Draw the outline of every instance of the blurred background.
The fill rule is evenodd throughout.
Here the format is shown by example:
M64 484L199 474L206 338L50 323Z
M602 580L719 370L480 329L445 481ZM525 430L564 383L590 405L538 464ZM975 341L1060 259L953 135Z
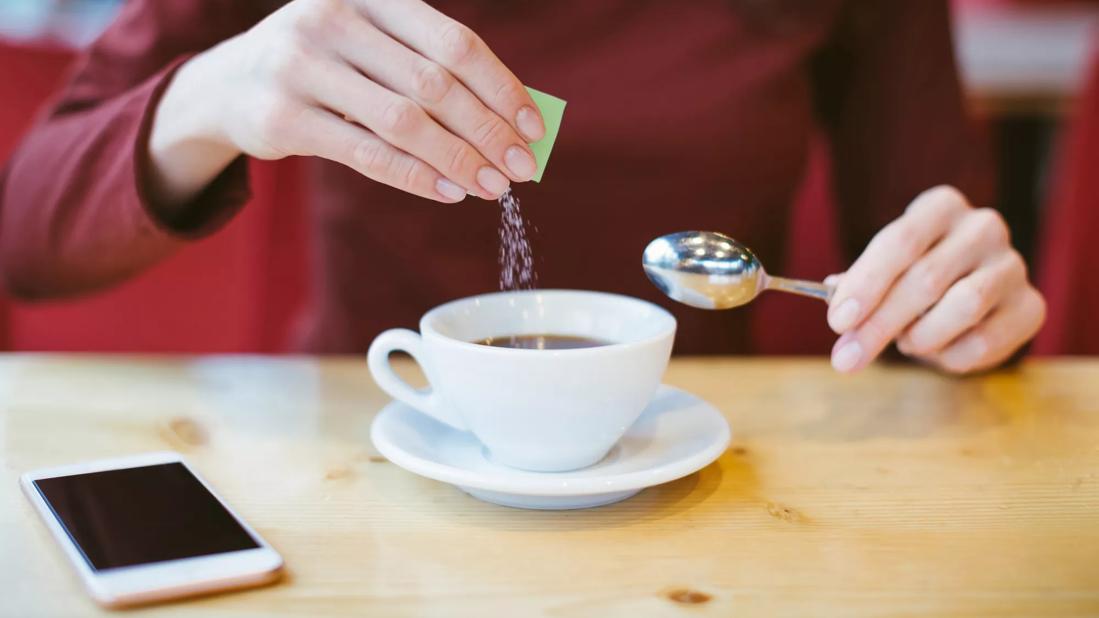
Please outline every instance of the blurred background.
M1099 70L1095 62L1099 2L1078 0L953 0L955 47L967 96L994 149L999 181L998 204L1050 304L1050 319L1032 349L1039 354L1099 353L1099 326L1087 318L1099 312L1099 243L1091 242L1087 230L1099 230L1099 175L1090 171L1099 161ZM16 303L0 298L0 350L190 352L278 352L285 349L288 334L308 297L306 234L300 176L293 161L254 165L254 201L227 229L190 247L123 286L89 298L50 304ZM75 50L91 42L116 14L121 0L0 0L0 161L5 160L38 109L62 79ZM830 226L827 160L817 152L805 178L791 235L788 274L816 278L842 269ZM789 299L767 298L755 315L775 352L804 350L805 336L782 327L792 319L821 325L810 335L826 346L831 339L818 307Z

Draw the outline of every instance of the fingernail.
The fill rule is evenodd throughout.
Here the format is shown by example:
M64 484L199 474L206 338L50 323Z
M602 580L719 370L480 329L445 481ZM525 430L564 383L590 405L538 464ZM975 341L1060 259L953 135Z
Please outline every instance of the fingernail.
M830 322L834 331L841 333L845 332L855 324L859 316L860 308L860 303L854 298L849 298L841 303L831 316Z
M490 167L483 167L476 173L476 178L481 187L490 194L494 196L498 196L504 193L510 185L509 181L505 176L495 169Z
M523 148L519 146L510 146L505 153L505 162L508 168L514 176L523 181L528 180L533 177L536 167L533 157Z
M517 112L516 123L524 138L533 143L543 138L545 134L545 129L540 116L531 106L524 106Z
M466 190L456 184L445 178L441 178L436 181L436 190L441 196L453 202L458 202L463 200L467 194Z
M831 361L833 366L837 371L845 373L851 371L857 366L861 359L863 354L861 346L857 341L851 341L839 347L833 354Z
M839 283L839 274L831 274L824 279L823 282L825 285L834 286Z

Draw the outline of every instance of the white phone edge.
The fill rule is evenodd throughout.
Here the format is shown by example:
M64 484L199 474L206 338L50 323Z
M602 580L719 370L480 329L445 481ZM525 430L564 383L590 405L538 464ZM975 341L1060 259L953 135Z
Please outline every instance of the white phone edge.
M107 608L120 608L221 591L258 586L275 581L282 576L283 559L177 452L163 451L53 467L27 472L20 476L20 486L80 577L89 593L96 602ZM252 549L110 569L98 573L92 568L34 484L37 480L61 476L156 465L166 463L181 463L256 541L261 547Z

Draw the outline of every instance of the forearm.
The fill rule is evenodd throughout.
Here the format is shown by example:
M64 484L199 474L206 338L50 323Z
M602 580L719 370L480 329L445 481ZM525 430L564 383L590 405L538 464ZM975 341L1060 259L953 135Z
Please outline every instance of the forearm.
M77 294L109 286L134 274L172 253L188 238L208 232L234 213L248 196L243 164L232 167L187 207L203 216L192 218L187 228L175 228L157 211L144 179L150 166L147 150L153 114L173 74L171 65L130 90L79 109L70 109L62 102L58 108L67 110L48 116L29 133L9 161L0 189L0 268L8 293L23 298L47 298Z
M112 282L170 250L171 245L143 223L133 211L141 211L135 178L134 143L139 139L144 113L143 102L154 96L160 77L122 95L81 111L51 116L30 132L13 155L6 170L0 213L0 260L9 293L22 297L38 298L79 292Z
M205 127L205 116L176 113L165 107L167 117L180 120L159 125L173 130L157 136L157 161L168 165L154 164L150 150L154 122L182 59L215 47L249 29L271 9L266 3L222 0L132 0L124 5L117 19L76 62L77 69L49 110L26 136L0 176L0 273L10 294L34 298L70 295L104 287L126 278L170 254L188 239L208 234L235 214L247 198L246 165L235 154L215 147L190 127ZM180 93L196 89L189 64L181 74ZM185 170L198 170L189 180L180 176ZM178 98L183 108L194 96Z

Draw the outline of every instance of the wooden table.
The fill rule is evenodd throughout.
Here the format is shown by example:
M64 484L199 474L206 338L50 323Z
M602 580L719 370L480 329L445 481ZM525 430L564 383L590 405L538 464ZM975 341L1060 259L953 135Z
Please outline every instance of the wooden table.
M386 400L373 385L361 359L232 357L156 358L33 355L0 357L0 616L86 616L97 613L17 487L17 474L38 467L165 448L181 450L284 555L290 574L276 587L156 607L140 615L281 616L457 616L1028 615L1099 615L1099 361L1034 362L1017 371L958 381L915 368L879 367L855 378L836 377L822 360L676 359L665 381L697 393L723 409L733 426L734 445L715 465L611 507L575 512L528 512L483 504L448 486L414 476L379 458L367 440L369 423Z

